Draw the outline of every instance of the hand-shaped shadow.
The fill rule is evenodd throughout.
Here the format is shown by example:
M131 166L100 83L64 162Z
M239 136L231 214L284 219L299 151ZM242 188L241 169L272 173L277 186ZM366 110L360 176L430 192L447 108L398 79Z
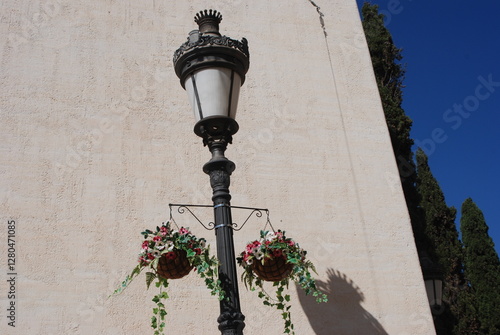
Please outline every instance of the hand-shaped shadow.
M333 334L340 335L363 335L367 334L374 335L387 335L381 324L367 311L363 308L361 304L364 300L364 295L360 288L350 279L344 274L332 269L327 269L328 281L324 282L317 280L316 283L319 289L328 295L328 303L317 304L313 297L305 295L301 289L297 289L300 302L316 335L329 335Z

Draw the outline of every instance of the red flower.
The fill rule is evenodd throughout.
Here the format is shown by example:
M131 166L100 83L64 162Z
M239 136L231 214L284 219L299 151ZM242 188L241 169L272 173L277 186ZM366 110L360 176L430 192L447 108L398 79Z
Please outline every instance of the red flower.
M148 249L149 245L149 241L144 241L142 244L142 248L144 249Z
M166 258L170 260L173 260L177 258L177 254L175 252L171 251L170 253L169 251L166 255Z
M276 257L281 257L283 254L281 249L275 249L273 252L273 256Z
M153 241L158 242L156 241L161 241L162 239L162 237L160 236L155 236L153 239Z
M168 234L168 230L167 227L163 226L161 227L160 228L160 232L162 236L164 236Z
M200 255L202 251L200 248L196 248L192 249L196 252L196 255Z
M155 256L153 254L149 253L148 252L147 257L151 260L155 259Z

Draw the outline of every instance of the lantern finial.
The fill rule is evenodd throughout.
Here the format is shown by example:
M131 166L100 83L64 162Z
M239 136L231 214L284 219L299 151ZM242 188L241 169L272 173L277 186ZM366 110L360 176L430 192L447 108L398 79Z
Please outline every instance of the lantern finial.
M198 12L193 20L199 25L199 31L203 34L213 34L220 35L219 30L219 24L222 19L222 15L218 11L210 9L211 10L206 10Z

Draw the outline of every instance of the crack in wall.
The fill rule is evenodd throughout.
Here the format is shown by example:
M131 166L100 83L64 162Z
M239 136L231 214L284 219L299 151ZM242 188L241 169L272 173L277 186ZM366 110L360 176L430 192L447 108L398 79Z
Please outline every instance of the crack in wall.
M320 9L322 9L312 0L308 0L316 9L317 13L318 11L320 23L326 39L327 35L328 36L325 25L324 20L324 15L321 11Z
M320 22L325 38L326 50L327 50L332 79L334 84L334 88L337 105L338 106L341 125L341 129L343 130L344 143L348 154L349 164L351 171L352 181L355 186L354 190L355 190L356 203L360 217L365 238L365 245L367 250L370 250L370 241L367 239L368 233L366 233L367 226L366 215L361 204L361 200L359 183L359 179L354 171L356 171L350 142L347 133L343 105L341 102L340 93L338 89L337 82L328 40L324 19L324 15L321 11L319 6L312 0L308 0L316 9L316 10L319 15ZM374 274L375 273L372 257L368 258L370 270L373 278L376 278ZM379 298L377 293L375 298L378 305ZM347 105L349 105L349 100L347 99Z

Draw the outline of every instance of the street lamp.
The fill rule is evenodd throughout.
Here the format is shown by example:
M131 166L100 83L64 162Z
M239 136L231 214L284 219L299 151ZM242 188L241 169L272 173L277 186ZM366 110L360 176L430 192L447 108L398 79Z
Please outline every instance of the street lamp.
M174 67L181 84L186 91L197 122L194 127L195 134L203 138L203 142L210 150L212 157L203 167L203 171L209 175L213 194L212 199L214 208L217 255L220 262L219 275L224 290L228 299L220 301L219 329L223 335L240 335L245 325L244 316L241 312L238 289L230 202L231 196L229 192L230 176L236 165L224 156L227 144L232 142L232 137L238 130L238 125L235 119L240 87L245 82L245 75L249 67L249 56L247 40L243 38L241 42L219 34L219 24L223 17L215 10L204 10L195 15L195 21L200 29L189 32L188 40L174 53Z
M422 257L420 257L420 261L424 279L426 289L431 311L434 316L439 315L444 311L444 307L442 302L443 290L442 291L443 284L441 267L437 263L433 262L427 254L423 253Z

